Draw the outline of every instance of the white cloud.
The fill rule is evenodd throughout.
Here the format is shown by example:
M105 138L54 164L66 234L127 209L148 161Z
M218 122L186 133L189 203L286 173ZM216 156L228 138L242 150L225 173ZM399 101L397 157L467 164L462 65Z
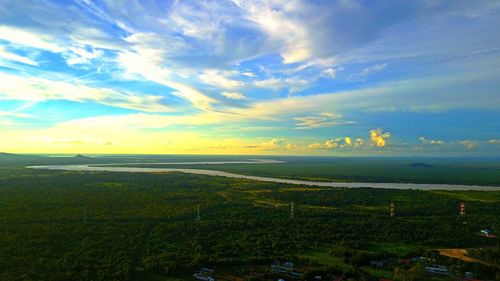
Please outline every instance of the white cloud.
M211 110L211 104L215 102L215 100L196 89L182 83L180 83L170 79L171 71L158 65L158 63L155 56L152 57L147 54L142 54L134 52L126 52L119 55L118 60L126 71L131 74L137 74L149 80L177 90L171 93L191 102L194 107L204 110Z
M352 81L361 80L362 80L369 76L377 73L382 71L386 68L387 64L383 63L385 64L378 64L371 66L363 68L359 73L356 73L348 76L347 79Z
M57 44L55 38L50 35L42 33L14 27L10 26L4 26L0 25L0 39L8 41L12 43L29 47L35 47L39 49L47 50L53 52L61 52L65 50L64 48Z
M9 52L2 46L0 44L0 60L3 59L4 59L30 65L34 66L38 66L38 62L37 62L30 58L29 57L21 56L17 54Z
M322 148L322 145L319 143L312 143L314 144L309 144L308 147L312 149L318 149Z
M246 116L258 119L273 119L279 116L296 116L313 112L348 112L354 110L363 110L367 112L390 111L434 112L460 108L500 108L500 99L496 98L497 93L494 88L487 87L480 91L475 93L475 98L471 99L471 89L482 87L487 83L496 83L494 76L485 78L481 74L481 78L473 76L467 77L442 77L434 79L423 79L392 82L368 88L302 96L293 96L256 102L245 108L233 108L226 111L242 116Z
M243 94L238 92L222 92L222 95L227 98L229 99L238 100L244 100L248 98Z
M263 150L274 150L289 149L288 143L287 145L284 138L274 138L267 142L266 142L256 145L249 145L245 147L247 148Z
M14 75L0 72L0 99L9 100L20 100L38 102L49 100L65 100L79 102L87 102L91 101L111 106L131 109L150 112L162 112L171 111L170 108L162 103L164 97L151 95L141 95L125 92L121 92L107 88L96 88L87 86L76 81L67 82L63 81L58 81L37 77L30 77Z
M337 72L337 70L333 68L328 68L324 70L323 69L322 75L323 73L323 76L333 79L336 78Z
M343 119L342 115L338 114L328 113L323 113L316 116L305 116L292 118L297 121L296 126L297 129L310 129L324 127L344 125L349 124L355 123L351 121L347 121Z
M309 45L308 30L304 22L296 16L304 7L300 1L245 1L241 1L234 1L244 12L246 18L254 23L269 36L269 41L276 41L271 44L278 46L280 53L283 59L283 63L287 64L299 62L309 59L313 54Z
M430 139L430 140L425 138L425 137L421 136L423 137L419 137L420 142L423 144L440 145L446 144L445 143L445 142L441 140L434 140Z
M387 139L390 138L391 134L388 132L382 132L384 131L380 128L376 129L374 129L370 130L370 140L372 141L373 145L379 147L383 147L387 145Z
M28 114L12 111L0 111L0 117L9 117L22 118L26 118L31 117L33 116Z
M478 144L478 142L473 140L464 140L457 142L465 147L465 148L470 149L474 149Z
M269 78L271 79L259 80L253 82L254 86L259 88L278 89L284 87L284 86L281 79L275 78Z
M322 144L320 143L316 143L310 144L309 143L308 148L313 149L333 149L338 148L345 149L360 148L364 145L364 140L361 138L357 138L354 140L350 137L342 137L344 138L339 138L327 140Z
M257 80L253 81L253 86L260 88L270 89L275 90L279 90L285 88L289 88L290 92L294 93L304 89L310 84L310 81L296 77L284 78L276 78L272 77L272 78L261 80Z
M224 89L237 89L245 86L245 83L242 81L229 78L231 76L237 74L237 72L231 71L220 71L212 69L210 70L205 70L200 76L199 74L199 79L206 84L212 85L220 87Z
M88 50L85 48L70 47L68 52L63 53L63 57L65 58L68 65L72 65L85 64L89 63L93 60L102 57L104 53L102 50L98 50L94 49Z
M368 76L382 71L386 68L387 64L383 63L385 64L377 64L373 66L365 68L361 71L360 75L363 76Z

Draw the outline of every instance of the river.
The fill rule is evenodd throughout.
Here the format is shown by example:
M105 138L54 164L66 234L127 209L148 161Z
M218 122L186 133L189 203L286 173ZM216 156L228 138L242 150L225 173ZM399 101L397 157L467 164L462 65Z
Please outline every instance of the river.
M354 188L366 187L373 188L400 189L431 190L469 190L492 191L499 191L500 187L490 186L468 185L437 184L417 183L384 183L362 182L324 182L297 180L245 175L215 170L175 168L158 168L136 167L117 167L117 165L135 165L142 164L167 165L206 164L233 164L250 163L255 164L282 163L282 161L270 160L253 160L251 161L197 162L174 162L152 163L138 163L86 165L53 165L31 166L27 168L39 169L77 171L100 172L122 172L145 173L162 173L177 172L191 174L243 179L265 182L270 182L288 184L323 187Z

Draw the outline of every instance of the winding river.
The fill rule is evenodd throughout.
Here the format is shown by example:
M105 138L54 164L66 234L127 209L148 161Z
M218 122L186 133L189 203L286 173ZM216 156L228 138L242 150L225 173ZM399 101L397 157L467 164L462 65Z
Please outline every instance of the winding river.
M447 184L428 184L406 183L383 183L361 182L323 182L298 180L245 175L215 170L199 169L171 168L125 167L131 165L151 164L156 165L213 165L236 164L258 164L283 163L283 161L259 159L251 159L248 161L223 161L191 162L172 162L150 163L119 163L88 165L53 165L31 166L27 168L39 169L77 171L100 172L122 172L145 173L161 173L176 172L199 175L216 176L231 178L245 179L258 181L310 186L325 187L356 188L364 187L375 188L398 189L435 190L469 190L492 191L500 191L500 186L457 185Z

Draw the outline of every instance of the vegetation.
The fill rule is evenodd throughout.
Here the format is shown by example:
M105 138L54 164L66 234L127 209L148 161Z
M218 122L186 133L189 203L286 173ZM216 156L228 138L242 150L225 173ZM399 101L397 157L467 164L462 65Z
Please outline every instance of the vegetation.
M216 165L183 165L182 168L195 168L219 170L242 174L273 177L319 181L344 181L367 182L400 182L423 183L435 183L481 185L500 186L500 162L486 159L425 159L425 163L414 163L412 159L402 158L349 158L293 157L272 157L287 162L285 163L259 165L251 164ZM179 168L175 166L148 164L150 165L136 165L140 167L168 167Z
M201 266L212 266L232 276L248 276L251 267L267 272L273 260L290 260L295 262L304 274L304 278L327 272L358 280L376 280L380 277L414 281L422 272L421 265L395 266L377 268L370 265L370 260L407 258L424 255L459 272L472 271L478 276L494 278L500 267L498 261L499 245L496 239L487 239L477 234L483 228L500 229L500 192L434 192L412 190L311 188L300 186L184 174L110 173L90 173L26 169L20 163L0 165L0 280L163 280L167 278L188 279ZM434 250L441 248L467 248L479 263L469 263L441 256ZM466 202L467 216L458 216L458 206L462 200ZM389 202L395 202L396 217L389 217ZM294 202L295 218L290 220L290 202ZM200 205L200 221L197 221L197 205ZM274 278L271 272L260 279Z

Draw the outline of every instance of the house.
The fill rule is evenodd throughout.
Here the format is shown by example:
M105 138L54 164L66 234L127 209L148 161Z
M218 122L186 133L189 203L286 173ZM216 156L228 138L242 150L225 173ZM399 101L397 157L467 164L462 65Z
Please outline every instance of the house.
M193 278L197 280L206 281L215 281L215 279L213 277L204 275L199 273L195 273L194 275L193 273Z
M371 266L378 267L383 267L387 264L387 260L371 260L370 263Z
M448 269L444 266L437 265L435 266L426 266L425 268L427 272L431 274L446 275L450 275L450 273Z
M490 229L482 229L479 234L484 237L489 238L496 238L496 235L494 235L492 230Z
M215 281L215 277L214 279L211 275L215 272L214 271L213 269L205 268L201 268L199 272L192 275L193 278L197 280L206 281Z
M410 265L412 261L410 260L412 259L407 258L409 259L399 259L398 262L399 264L406 265Z
M271 270L276 273L283 274L289 273L293 272L294 264L295 263L290 262L286 262L282 264L279 264L281 263L275 261L273 265L271 265Z

